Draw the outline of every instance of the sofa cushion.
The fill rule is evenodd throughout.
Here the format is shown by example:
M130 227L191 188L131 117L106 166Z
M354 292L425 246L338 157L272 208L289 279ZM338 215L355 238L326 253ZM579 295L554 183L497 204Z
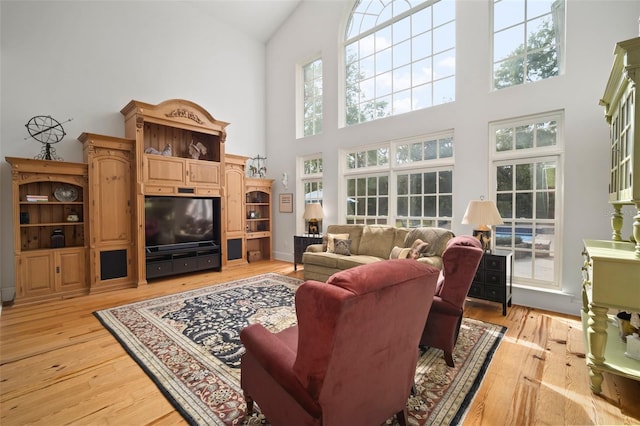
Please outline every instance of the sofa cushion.
M369 225L364 227L358 253L361 254L373 256L384 259L388 259L391 250L394 246L395 236L395 229L396 228L382 225Z
M337 260L343 256L332 253L324 252L304 252L302 260L306 267L307 264L312 265L317 265L330 268L338 268L337 264Z
M404 242L404 247L411 247L415 240L419 239L430 244L423 253L423 256L442 256L447 243L454 235L450 230L442 228L426 227L412 228L406 236Z

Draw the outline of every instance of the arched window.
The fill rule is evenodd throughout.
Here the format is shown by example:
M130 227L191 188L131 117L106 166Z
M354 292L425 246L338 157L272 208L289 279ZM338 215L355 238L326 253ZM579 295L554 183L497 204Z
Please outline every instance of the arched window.
M349 125L425 108L455 100L455 4L453 0L357 0L347 23L344 46L345 74L345 124Z

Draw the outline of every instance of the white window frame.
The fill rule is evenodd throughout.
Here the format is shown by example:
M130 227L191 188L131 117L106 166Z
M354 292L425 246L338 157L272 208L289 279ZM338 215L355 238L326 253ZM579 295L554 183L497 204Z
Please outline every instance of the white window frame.
M491 77L490 86L490 90L494 91L517 86L533 83L548 78L552 78L564 74L565 68L565 63L566 13L567 0L563 0L562 6L557 9L562 10L561 22L558 23L559 34L555 33L556 42L558 74L536 80L528 80L527 76L528 64L526 60L528 53L527 39L530 32L529 27L532 22L546 15L554 16L552 11L529 16L528 3L532 3L538 0L522 0L524 10L522 20L515 21L495 32L496 11L495 4L503 1L506 5L508 0L490 0L490 13L491 25L490 29L491 39L491 49L490 72ZM522 56L524 60L523 82L500 88L496 88L495 78L496 64L507 61L514 57L501 58L499 61L495 62L496 38L496 34L505 32L514 28L523 24L523 46L525 50Z
M397 205L397 175L402 174L449 171L452 173L452 180L455 179L454 167L455 157L455 139L453 130L450 130L431 134L384 142L373 145L368 145L340 150L339 155L339 171L342 183L339 187L339 203L338 210L341 223L347 223L347 208L346 204L347 194L347 179L354 178L380 176L384 175L388 177L389 190L388 195L388 213L386 217L386 221L382 221L380 215L362 219L358 223L364 222L369 223L386 223L392 225L398 224ZM451 137L454 146L452 156L430 160L415 161L399 164L396 160L396 154L398 146L431 140L439 140ZM348 169L346 164L347 156L351 153L382 149L387 149L389 156L389 161L384 165L380 165ZM448 222L450 228L454 220L454 217L437 217L432 218L439 223ZM451 196L453 197L453 184Z
M490 159L491 168L490 173L491 187L493 192L491 198L496 201L497 195L497 180L496 171L497 167L510 164L527 164L554 161L556 166L555 181L555 216L554 220L532 218L531 221L537 223L552 223L554 227L554 268L552 280L548 281L519 276L513 270L513 281L515 285L541 290L561 290L563 247L561 243L563 239L563 212L564 200L563 191L564 169L564 151L565 141L564 130L565 122L564 111L553 111L551 112L497 121L489 123ZM557 124L556 131L556 145L497 152L495 133L497 129L513 127L542 122L555 120ZM530 219L502 218L506 222L528 222Z
M340 52L339 64L343 72L340 81L340 91L341 97L339 123L340 127L372 121L383 117L396 115L455 101L456 94L456 10L454 0L423 0L410 2L416 4L411 9L406 0L394 0L382 2L378 0L361 0L354 3L346 18L344 35ZM347 115L348 108L347 101L347 47L362 40L366 46L369 38L376 39L375 35L388 30L392 43L364 54L359 50L357 62L360 66L364 62L373 61L373 75L358 81L358 93L367 97L358 101L359 110L365 105L377 106L381 102L388 102L385 110L348 124ZM430 12L431 21L427 30L415 33L411 28L407 37L394 42L393 25L405 19L412 20L412 16L428 9L432 12L442 7L453 8L453 17L442 22ZM395 6L396 1L402 12L386 14L383 22L363 28L360 32L349 35L353 15L360 5L373 3L383 5L383 11L376 18ZM378 63L385 63L376 56L384 54L387 49L390 62L389 70L377 71ZM437 42L447 38L441 34L447 31L448 36L453 36L453 46L440 47ZM396 62L395 56L400 57L401 51L408 42L408 62ZM428 53L422 53L416 57L420 42L429 43ZM377 93L387 82L391 82L390 92ZM444 97L452 89L452 99ZM409 78L410 84L403 83ZM434 41L433 32L437 34Z
M322 105L322 112L319 116L323 127L324 125L324 62L320 53L301 62L296 65L296 138L300 139L313 136L322 133L322 130L315 132L310 135L305 135L305 86L304 71L306 66L308 66L317 61L321 61L321 72L320 87L321 93L319 97Z
M316 153L303 156L297 157L297 176L299 177L296 181L296 194L300 194L295 202L296 206L296 211L300 213L296 215L296 235L306 234L306 225L303 216L306 202L304 188L306 182L318 182L323 186L323 172L308 174L305 173L304 165L306 161L318 159L323 161L322 153ZM320 200L322 205L324 204L321 197L313 200L315 201Z

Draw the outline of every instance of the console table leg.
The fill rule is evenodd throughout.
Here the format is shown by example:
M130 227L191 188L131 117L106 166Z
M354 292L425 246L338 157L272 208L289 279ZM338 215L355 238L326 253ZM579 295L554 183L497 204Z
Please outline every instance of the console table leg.
M588 338L589 351L587 355L588 360L594 365L590 367L591 390L596 393L600 393L603 377L597 366L604 364L605 359L604 355L606 346L607 338L608 317L607 316L608 308L599 306L594 304L589 304L589 314L587 334Z

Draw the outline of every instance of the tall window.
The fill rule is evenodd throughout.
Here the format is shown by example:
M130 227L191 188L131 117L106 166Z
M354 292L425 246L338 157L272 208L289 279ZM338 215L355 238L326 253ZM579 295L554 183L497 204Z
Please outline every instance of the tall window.
M322 129L323 114L322 101L323 100L322 93L322 59L317 59L308 63L302 67L303 93L303 136L309 136L321 133Z
M453 165L453 135L449 133L398 141L394 141L375 147L369 147L343 153L346 185L345 190L345 223L390 224L407 227L432 226L451 228L452 211Z
M559 75L563 70L565 14L565 0L493 0L493 74L494 88L498 89L531 82Z
M559 288L560 267L559 258L561 227L560 223L562 200L561 194L563 141L563 113L552 113L515 121L494 123L490 126L493 139L493 159L497 206L505 224L496 227L496 248L509 250L514 253L515 265L513 274L514 280L520 284L552 288Z
M319 156L311 158L302 159L303 166L302 179L305 204L308 203L313 202L322 204L323 195L322 190L322 184L323 162L322 158Z
M349 125L425 108L455 100L455 4L453 0L358 0L355 5L349 19L345 35L345 123Z
M311 203L318 203L323 205L323 161L321 153L318 153L307 156L297 158L297 165L296 194L305 194L301 197L297 197L296 204L296 209L301 213L297 215L297 232L302 233L306 233L306 223L301 212L304 212L306 204Z

